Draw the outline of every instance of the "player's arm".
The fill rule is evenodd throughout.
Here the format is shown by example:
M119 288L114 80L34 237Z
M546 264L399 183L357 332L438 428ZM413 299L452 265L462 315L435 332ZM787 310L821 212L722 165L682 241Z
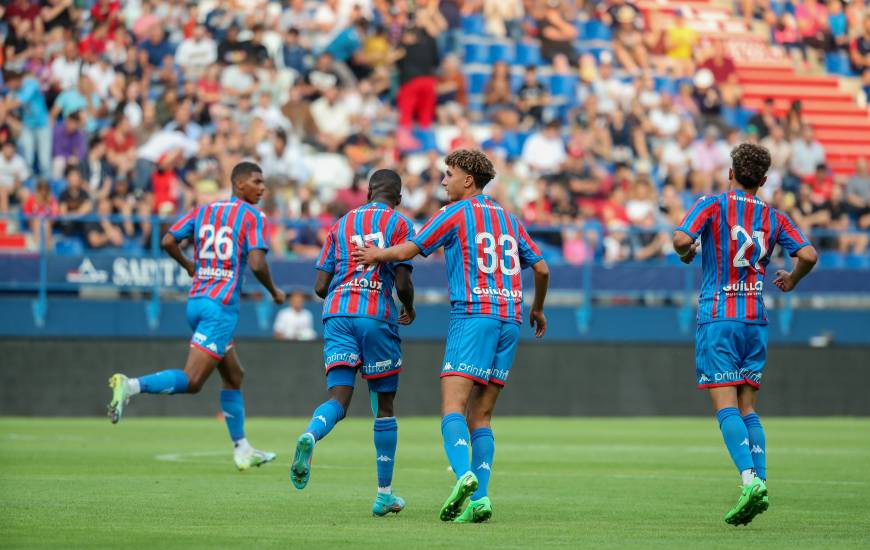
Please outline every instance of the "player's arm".
M161 241L161 248L165 251L187 272L190 277L194 277L195 271L195 264L184 253L181 248L180 243L176 236L170 231L165 234Z
M327 297L330 285L335 273L319 270L315 281L314 290L315 294L323 300Z
M350 253L356 263L368 266L380 263L408 261L418 255L421 251L417 244L411 241L406 242L387 248L372 247L368 246L364 248L357 248Z
M682 222L675 230L673 240L673 247L683 263L690 264L693 260L700 245L695 241L718 208L717 197L705 197L698 199L686 214Z
M535 330L535 336L539 338L544 336L547 325L547 321L543 311L546 296L548 289L550 275L548 266L545 260L542 259L531 266L534 272L534 280L535 292L529 318L530 324Z
M699 244L688 234L679 229L674 232L673 245L674 249L679 256L682 262L688 264L692 262L696 254Z
M817 262L818 258L817 253L814 247L810 245L801 248L796 252L794 265L792 271L788 272L784 270L777 271L777 277L773 283L784 292L788 292L794 289L800 280L810 273Z
M397 295L402 305L402 310L398 319L399 324L407 325L413 322L416 316L416 312L414 306L414 289L411 274L411 268L407 265L398 265L396 268L396 275L395 284Z
M248 262L251 270L260 283L268 290L277 306L283 304L285 300L285 293L276 287L272 278L266 256L266 250L257 248L251 249L248 255Z

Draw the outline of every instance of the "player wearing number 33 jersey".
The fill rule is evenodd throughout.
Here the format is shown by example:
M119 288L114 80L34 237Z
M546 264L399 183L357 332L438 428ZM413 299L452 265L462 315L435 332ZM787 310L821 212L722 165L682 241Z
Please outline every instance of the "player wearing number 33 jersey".
M410 242L385 249L359 246L353 258L366 265L407 260L418 254L428 256L439 248L444 248L450 293L451 315L444 361L441 366L442 410L442 433L445 451L457 480L453 490L441 508L441 521L482 522L492 517L492 507L487 493L495 449L490 421L495 402L510 373L518 342L523 300L521 269L531 266L535 273L535 292L530 319L538 338L544 335L546 324L543 307L550 273L539 251L520 222L482 190L496 174L491 161L478 150L456 150L445 158L447 169L442 184L451 202L427 222ZM472 500L463 512L464 503L469 496Z

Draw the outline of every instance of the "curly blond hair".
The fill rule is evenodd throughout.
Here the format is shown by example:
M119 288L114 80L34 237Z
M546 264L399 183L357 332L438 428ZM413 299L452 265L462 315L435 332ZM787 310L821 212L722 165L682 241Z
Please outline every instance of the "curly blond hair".
M489 181L495 177L495 170L491 161L487 158L485 154L478 150L464 149L458 149L448 154L445 160L447 166L458 168L470 175L474 178L475 186L479 189L483 189Z

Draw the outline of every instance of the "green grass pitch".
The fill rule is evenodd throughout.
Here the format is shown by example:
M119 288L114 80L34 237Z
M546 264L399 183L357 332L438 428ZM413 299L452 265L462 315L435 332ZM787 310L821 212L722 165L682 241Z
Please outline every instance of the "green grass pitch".
M127 419L115 427L100 419L26 419L0 418L0 547L110 548L413 548L737 548L866 548L870 543L870 419L763 419L767 433L771 508L747 527L726 526L722 516L736 500L738 477L726 453L713 419L620 419L500 418L494 424L497 449L490 492L495 510L492 522L478 525L443 524L437 512L451 485L436 418L400 418L395 490L408 501L406 510L397 516L373 519L370 506L375 495L374 454L370 419L346 419L316 449L311 482L303 492L294 490L287 477L292 444L305 423L303 419L250 419L247 434L253 445L280 453L275 463L240 474L234 469L223 422L216 419Z

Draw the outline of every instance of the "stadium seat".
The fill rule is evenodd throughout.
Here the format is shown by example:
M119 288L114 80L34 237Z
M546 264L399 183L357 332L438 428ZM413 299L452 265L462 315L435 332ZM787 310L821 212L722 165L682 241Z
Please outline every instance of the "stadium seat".
M484 42L476 40L469 40L464 42L464 62L468 63L489 64L489 46Z
M726 124L731 127L743 130L747 127L749 119L753 116L754 112L751 110L739 107L722 106L722 117Z
M522 87L524 79L523 73L518 71L519 72L511 72L510 76L511 88L514 93L517 93L520 88Z
M436 150L438 150L435 133L430 129L414 129L413 132L414 137L421 143L419 149L413 152L426 152Z
M502 61L511 64L515 56L513 44L506 42L493 42L489 47L488 61L492 64Z
M550 87L549 91L551 95L559 97L568 98L574 97L578 78L574 75L551 75L549 82Z
M855 74L851 67L851 64L848 55L842 51L826 52L825 59L826 72L844 76L855 76Z
M612 33L610 27L598 20L592 19L585 23L581 29L580 36L583 40L592 40L611 41L612 37Z
M522 41L516 44L516 50L514 58L514 62L520 65L527 66L532 65L537 66L542 64L543 60L540 53L540 46L535 42Z
M485 88L486 84L490 77L488 73L474 72L466 75L468 83L469 94L482 94Z
M655 90L661 94L676 95L679 89L679 84L677 80L668 77L656 76L654 80L655 84Z
M485 35L485 23L484 19L481 15L474 14L470 15L462 16L462 32L469 35Z
M76 256L84 254L85 247L81 239L74 237L64 237L56 240L55 247L55 254L59 255Z

